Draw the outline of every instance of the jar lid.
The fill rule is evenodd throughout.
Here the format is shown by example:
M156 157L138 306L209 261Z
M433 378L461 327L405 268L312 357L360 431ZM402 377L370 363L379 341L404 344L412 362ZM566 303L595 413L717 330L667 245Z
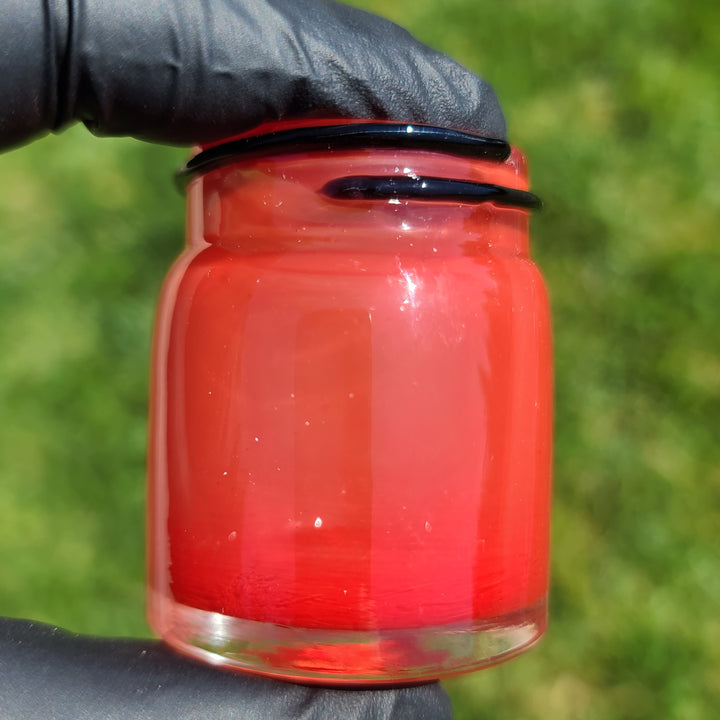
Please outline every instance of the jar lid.
M181 189L196 176L243 159L266 154L292 154L322 150L327 151L382 148L432 151L502 163L511 155L511 146L505 141L447 128L418 124L375 122L355 122L341 124L304 126L237 138L206 148L191 158L178 170L176 178ZM542 206L541 199L529 192L482 183L474 183L442 178L379 178L358 176L343 178L323 188L323 193L331 197L350 199L355 198L376 199L394 197L472 202L492 202L510 207L536 209Z
M320 150L342 150L368 148L393 148L436 151L460 156L473 157L502 162L510 156L511 146L505 141L441 127L403 123L363 123L299 127L235 139L207 148L190 159L178 172L179 179L185 182L194 176L249 156L272 153L298 153Z

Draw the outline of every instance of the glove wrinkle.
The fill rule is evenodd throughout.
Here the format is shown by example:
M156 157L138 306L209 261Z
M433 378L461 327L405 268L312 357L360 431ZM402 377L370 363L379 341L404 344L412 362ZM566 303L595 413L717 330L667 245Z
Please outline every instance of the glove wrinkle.
M74 109L68 106L69 99L78 93L69 87L69 81L77 75L70 66L73 60L72 43L73 34L72 7L69 0L44 0L43 4L46 41L44 54L48 70L44 91L49 99L47 117L49 130L56 131L67 123L67 118L72 116Z

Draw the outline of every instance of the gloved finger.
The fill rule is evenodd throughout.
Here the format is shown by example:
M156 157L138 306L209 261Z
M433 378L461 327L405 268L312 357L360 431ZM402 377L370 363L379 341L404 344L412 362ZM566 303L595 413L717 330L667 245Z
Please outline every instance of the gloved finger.
M171 720L336 720L446 720L452 717L449 699L438 683L411 687L380 690L329 689L305 686L219 670L178 656L160 643L152 641L98 638L72 634L51 626L24 620L0 619L0 717L15 720L76 720L80 718Z
M434 124L476 132L493 138L505 138L505 123L496 97L489 85L447 57L419 43L398 25L331 0L102 0L52 0L30 3L25 0L5 0L0 19L0 148L81 119L100 134L129 135L145 139L182 144L204 142L234 135L267 120L301 116L372 118Z

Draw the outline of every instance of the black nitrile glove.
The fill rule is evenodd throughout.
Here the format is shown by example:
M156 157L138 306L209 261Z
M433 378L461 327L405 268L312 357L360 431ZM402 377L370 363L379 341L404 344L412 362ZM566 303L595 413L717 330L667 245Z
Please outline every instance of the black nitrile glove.
M445 56L421 45L397 25L330 0L3 0L0 15L0 150L81 120L98 134L125 135L168 143L193 144L233 136L265 121L302 116L387 119L440 125L505 139L505 123L492 88ZM265 720L358 719L433 720L451 717L450 702L439 684L387 690L337 690L314 688L224 672L177 656L158 642L81 637L28 621L0 620L0 719L40 720L91 718L198 719L261 718Z
M0 147L8 147L80 120L98 134L125 135L167 143L192 144L233 136L264 121L311 114L326 117L389 119L440 125L505 139L504 118L490 86L445 56L422 45L395 24L330 0L3 0L0 15Z
M226 672L179 657L160 643L151 641L96 638L73 635L49 626L22 620L0 619L0 719L5 720L384 720L441 720L451 717L450 702L438 683L400 689L376 690L329 689L316 688Z

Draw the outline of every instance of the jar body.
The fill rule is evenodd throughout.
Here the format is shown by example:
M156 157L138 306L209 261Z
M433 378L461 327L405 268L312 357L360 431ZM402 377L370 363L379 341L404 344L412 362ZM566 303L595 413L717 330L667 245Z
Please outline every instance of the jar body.
M385 152L261 158L212 171L189 186L188 247L168 276L160 304L155 339L150 456L149 615L153 628L179 650L215 663L304 682L372 683L421 681L481 667L521 652L543 633L546 614L551 428L551 365L547 301L541 277L527 256L527 212L491 205L466 206L444 202L328 199L317 193L323 181L347 170L420 174L448 164L443 155ZM503 165L460 160L452 175L502 173L519 187L525 182L523 161L517 154Z

